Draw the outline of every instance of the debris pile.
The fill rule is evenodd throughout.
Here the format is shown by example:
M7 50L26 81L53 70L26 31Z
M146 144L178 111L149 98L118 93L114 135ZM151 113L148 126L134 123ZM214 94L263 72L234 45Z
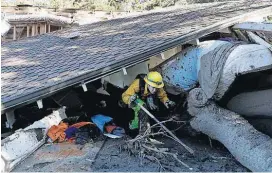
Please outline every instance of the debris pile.
M156 162L160 166L160 170L165 170L161 162L164 159L168 159L168 161L175 161L185 167L189 170L193 170L193 168L192 168L178 158L178 155L175 153L171 153L168 148L163 147L164 143L159 141L154 138L157 136L164 136L174 140L175 142L180 143L182 142L174 135L170 131L170 135L166 132L164 128L161 128L157 131L152 133L157 126L164 126L163 123L176 121L173 118L162 122L159 122L149 127L143 135L138 135L136 138L132 139L126 140L124 144L120 146L121 148L122 149L126 151L135 156L137 156L140 158L145 158L152 161ZM190 149L191 150L188 151L193 152L193 150L189 148L189 147L182 143L184 146Z
M162 73L154 72L137 76L130 86L121 89L106 81L98 80L84 86L84 90L76 87L64 90L49 97L54 104L44 106L41 110L43 115L49 111L53 112L48 116L40 116L34 120L29 120L25 115L29 112L18 109L16 113L18 117L13 125L16 132L2 141L2 160L5 164L4 171L9 171L28 156L32 154L33 158L37 158L42 154L42 162L34 162L39 165L44 164L44 155L48 155L54 147L63 145L74 151L74 146L78 147L75 153L58 153L58 161L61 155L64 164L75 163L75 155L85 159L83 166L89 161L93 163L98 152L107 138L117 139L121 138L120 151L125 151L141 160L146 159L158 164L161 170L166 171L163 161L174 162L190 171L195 170L190 164L180 158L178 153L174 152L164 145L160 138L167 137L182 147L189 157L194 157L197 152L187 145L178 137L180 132L184 134L185 128L180 130L183 126L192 127L194 133L200 132L208 135L210 147L213 148L211 139L216 140L223 144L234 157L244 166L252 171L272 171L272 139L268 135L272 134L271 124L272 108L271 72L272 58L271 47L252 32L246 32L248 37L241 41L231 38L225 38L220 40L204 41L198 45L189 47L185 49L173 59L168 60L156 69ZM44 170L60 171L67 170L63 165L57 169L51 169L52 165L60 164L55 159L53 164L45 166ZM82 151L87 151L86 147L94 149L96 154L92 154L91 160L88 155L84 155ZM32 153L42 145L46 143L40 151ZM93 146L100 142L99 150ZM211 156L207 159L225 158ZM164 82L169 95L164 91ZM260 124L265 124L266 128L260 128ZM248 44L248 40L252 41L256 44ZM265 123L260 117L268 119ZM33 107L32 112L36 111L37 107Z

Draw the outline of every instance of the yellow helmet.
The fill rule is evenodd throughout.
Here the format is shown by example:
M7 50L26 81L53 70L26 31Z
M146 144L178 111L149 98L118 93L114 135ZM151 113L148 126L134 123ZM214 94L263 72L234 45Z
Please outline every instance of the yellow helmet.
M162 78L161 74L155 71L151 72L150 71L144 79L145 82L151 86L155 88L160 88L164 87L163 79Z

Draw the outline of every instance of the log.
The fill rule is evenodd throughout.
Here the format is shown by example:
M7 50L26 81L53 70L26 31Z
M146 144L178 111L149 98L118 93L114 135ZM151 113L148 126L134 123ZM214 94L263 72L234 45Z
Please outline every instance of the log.
M237 95L230 100L227 105L227 108L232 111L247 117L257 116L262 117L264 116L272 118L272 89L266 89L268 90L263 90L247 92L242 93Z
M272 171L272 139L268 136L258 131L243 118L239 115L235 113L225 109L218 107L213 101L209 101L201 88L193 89L189 94L188 103L188 110L191 115L194 116L190 123L195 130L200 131L208 136L221 142L240 163L252 171L261 172Z

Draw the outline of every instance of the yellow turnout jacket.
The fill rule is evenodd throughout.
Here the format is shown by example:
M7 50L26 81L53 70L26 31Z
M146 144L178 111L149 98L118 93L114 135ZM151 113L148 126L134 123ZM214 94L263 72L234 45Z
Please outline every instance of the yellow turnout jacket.
M140 94L140 85L139 87L140 83L140 79L135 79L129 87L122 95L122 99L125 104L128 104L129 100L130 97L135 94ZM157 89L157 93L156 91L157 96L160 100L161 102L165 103L168 99L167 95L163 88ZM151 95L151 92L150 94L147 88L147 84L145 82L145 87L143 97L145 98L140 98L144 100L148 97L147 96ZM140 95L138 96L141 97Z

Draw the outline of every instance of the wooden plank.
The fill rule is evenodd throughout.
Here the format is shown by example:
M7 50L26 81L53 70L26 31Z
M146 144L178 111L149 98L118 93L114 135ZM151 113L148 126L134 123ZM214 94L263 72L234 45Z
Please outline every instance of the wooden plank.
M29 34L30 30L30 26L28 24L27 27L27 37L29 37L29 36L30 32Z
M16 40L16 25L14 25L13 32L13 40Z
M272 23L262 23L250 22L246 22L244 23L240 23L233 26L233 29L245 30L247 31L262 32L272 32Z

